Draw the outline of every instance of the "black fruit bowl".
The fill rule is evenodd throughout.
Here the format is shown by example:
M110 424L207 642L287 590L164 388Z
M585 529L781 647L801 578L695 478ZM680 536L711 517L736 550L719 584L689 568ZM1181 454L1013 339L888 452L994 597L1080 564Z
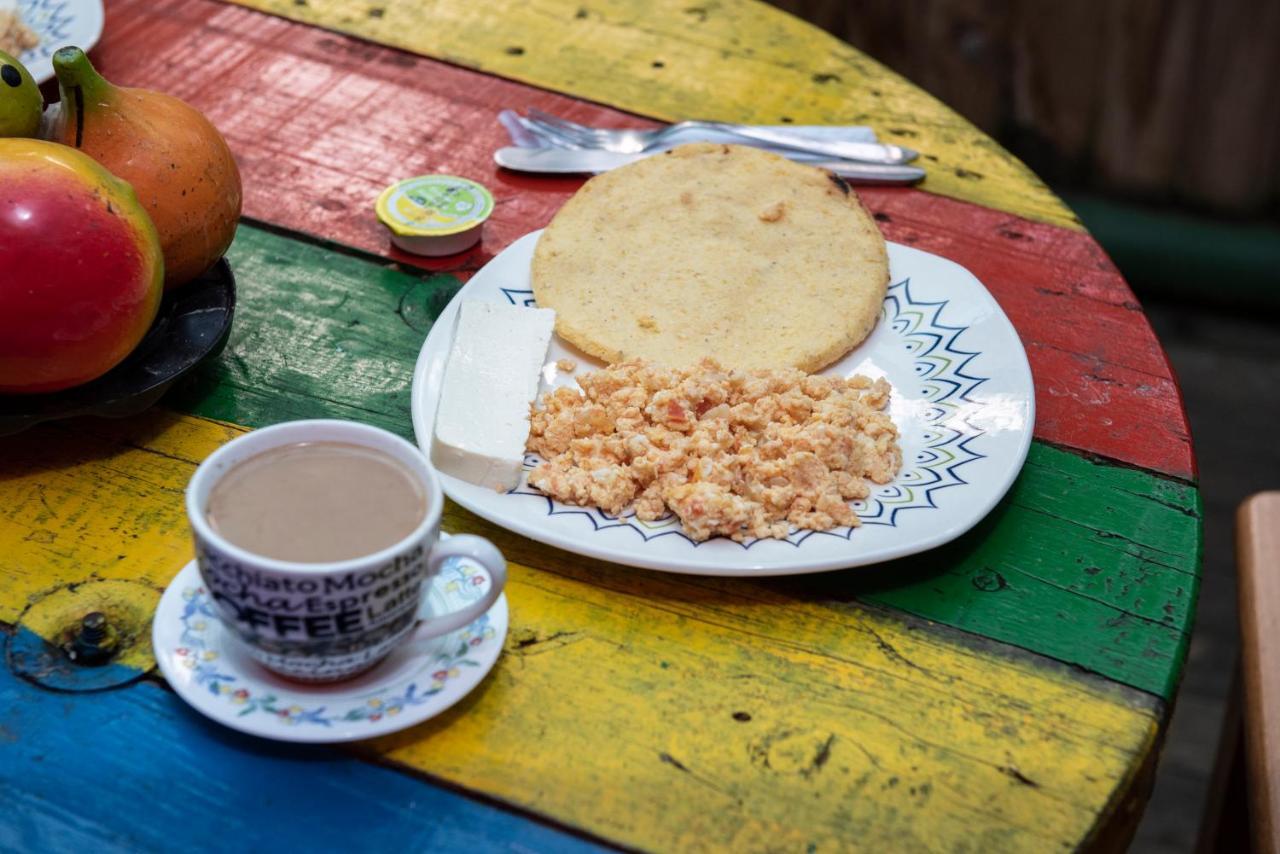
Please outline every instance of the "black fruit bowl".
M81 415L123 417L137 414L153 405L175 381L206 360L216 357L223 349L229 336L235 305L235 280L225 257L203 275L164 296L157 317L140 343L124 361L95 381L73 388L48 394L0 395L0 436L16 433L41 422Z

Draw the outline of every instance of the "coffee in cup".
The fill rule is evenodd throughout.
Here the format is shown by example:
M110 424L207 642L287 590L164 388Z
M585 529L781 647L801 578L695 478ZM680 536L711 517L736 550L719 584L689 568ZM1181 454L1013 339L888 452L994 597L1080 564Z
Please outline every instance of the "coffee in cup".
M441 541L439 526L444 499L434 470L416 447L381 429L352 422L317 420L285 423L246 434L223 446L199 466L187 489L187 511L193 530L200 573L223 622L257 662L289 678L319 682L346 678L372 667L409 636L435 637L463 627L491 608L504 587L506 563L495 546L480 537L461 535ZM482 565L492 582L480 600L452 613L421 615L424 587L450 557L467 557Z
M272 448L236 464L212 487L206 516L212 528L232 543L258 555L292 562L319 563L346 560L374 553L408 536L426 516L426 490L408 470L384 452L357 444L333 442L301 442Z

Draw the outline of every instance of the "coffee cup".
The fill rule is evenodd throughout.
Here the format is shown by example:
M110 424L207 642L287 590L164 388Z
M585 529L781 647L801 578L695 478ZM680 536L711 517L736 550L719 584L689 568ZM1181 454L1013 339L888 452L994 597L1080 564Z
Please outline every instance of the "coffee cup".
M414 445L378 427L338 420L309 420L284 423L247 433L222 446L200 464L186 489L186 508L193 534L199 571L223 624L257 663L281 675L297 681L324 682L347 678L370 668L408 639L434 637L463 628L486 612L500 596L506 580L506 560L493 544L479 536L457 535L441 540L440 524L444 500L435 469ZM381 452L419 485L425 506L422 521L398 541L365 555L332 561L306 562L263 556L234 543L209 520L210 497L221 480L239 464L278 449L312 443L334 443ZM477 562L490 579L485 595L457 610L441 614L427 613L424 595L446 561L457 556Z

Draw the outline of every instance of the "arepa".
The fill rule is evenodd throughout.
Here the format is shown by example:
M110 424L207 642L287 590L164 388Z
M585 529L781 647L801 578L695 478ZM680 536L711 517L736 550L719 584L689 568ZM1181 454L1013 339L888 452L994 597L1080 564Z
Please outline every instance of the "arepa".
M564 340L609 363L637 357L672 367L687 367L709 357L734 370L794 368L813 372L840 358L868 336L879 316L889 278L885 243L875 223L846 183L832 174L752 147L701 143L682 146L592 178L558 212L539 240L531 269L536 304L557 311L556 331Z

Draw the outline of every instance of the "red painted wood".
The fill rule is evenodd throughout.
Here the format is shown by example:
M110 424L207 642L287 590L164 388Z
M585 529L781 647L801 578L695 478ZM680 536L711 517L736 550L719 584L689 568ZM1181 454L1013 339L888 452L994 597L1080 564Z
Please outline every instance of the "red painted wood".
M1037 388L1037 438L1181 477L1192 478L1196 472L1186 415L1171 366L1133 293L1099 245L1088 235L1018 218L1010 214L914 190L865 188L861 194L888 238L950 258L972 271L993 293L1018 330L1028 354Z
M203 109L228 138L244 173L245 215L410 264L467 275L519 236L546 223L582 180L524 176L495 169L491 152L509 140L495 117L500 109L535 106L584 121L619 125L644 123L618 111L211 0L115 0L108 9L111 38L93 57L105 75L118 83L166 90ZM889 237L949 257L973 271L994 293L1019 330L1031 360L1038 391L1037 438L1181 477L1195 476L1186 418L1169 364L1133 295L1097 244L1089 236L954 200L907 189L865 189L862 194ZM391 181L428 172L447 172L475 178L493 189L497 204L481 245L466 254L432 262L393 250L372 211L375 197Z
M516 238L544 224L582 182L579 178L550 179L497 171L491 152L510 141L495 117L501 109L533 106L594 121L605 115L632 122L620 113L569 98L238 7L204 0L115 0L108 9L111 37L91 56L101 72L115 83L165 90L202 109L228 139L243 173L245 215L425 268L464 272L476 269ZM390 182L431 171L458 174L480 181L492 189L497 203L481 246L463 256L433 262L394 249L373 212L374 199Z

